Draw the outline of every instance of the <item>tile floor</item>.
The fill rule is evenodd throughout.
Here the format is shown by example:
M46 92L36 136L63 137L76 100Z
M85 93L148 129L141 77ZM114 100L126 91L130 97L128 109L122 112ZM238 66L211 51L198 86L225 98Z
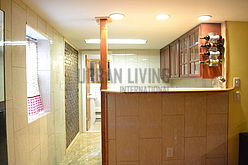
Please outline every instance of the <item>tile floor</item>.
M101 133L99 132L87 132L79 135L75 141L69 149L68 148L64 161L59 165L101 165Z

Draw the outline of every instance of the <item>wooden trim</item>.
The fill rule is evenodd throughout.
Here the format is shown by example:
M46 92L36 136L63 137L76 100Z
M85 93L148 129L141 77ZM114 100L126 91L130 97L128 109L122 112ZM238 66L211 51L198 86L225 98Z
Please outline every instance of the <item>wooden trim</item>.
M107 93L103 92L101 92L101 128L102 132L101 130L102 138L102 165L108 165L108 120L107 116L108 118L107 107Z
M100 46L100 67L101 73L100 77L101 83L101 90L106 89L107 89L108 75L108 59L107 57L108 53L108 49L107 38L108 38L107 34L108 30L107 27L108 19L100 19L100 37L101 41Z

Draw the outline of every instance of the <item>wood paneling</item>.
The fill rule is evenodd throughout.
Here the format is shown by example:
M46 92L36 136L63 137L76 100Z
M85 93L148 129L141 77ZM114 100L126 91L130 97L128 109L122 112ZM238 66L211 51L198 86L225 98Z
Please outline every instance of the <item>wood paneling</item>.
M104 148L103 152L108 151L107 155L103 153L109 160L109 164L126 165L146 164L153 165L205 165L210 163L223 165L227 165L226 159L227 155L227 116L228 108L226 105L228 101L228 97L227 92L188 92L186 93L124 93L110 93L108 97L108 105L105 113L112 113L114 106L116 111L126 111L125 106L128 108L127 112L121 112L110 114L107 120L113 120L108 122L107 130L109 137L105 136L105 141L109 148ZM212 104L221 109L220 111L212 109L208 113L207 104ZM115 123L116 125L110 126L110 123ZM132 108L135 112L130 111ZM222 101L218 100L222 97ZM135 109L137 106L138 112Z

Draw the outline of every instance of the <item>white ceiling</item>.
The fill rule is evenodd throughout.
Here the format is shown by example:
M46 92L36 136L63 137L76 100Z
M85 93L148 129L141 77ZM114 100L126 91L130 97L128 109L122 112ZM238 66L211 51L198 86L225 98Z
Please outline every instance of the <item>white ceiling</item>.
M95 38L99 38L99 27L94 18L98 16L107 16L111 13L116 12L124 13L126 16L123 20L114 22L108 25L109 29L109 38L130 38L145 39L149 42L145 45L109 45L109 48L113 49L124 48L147 49L159 49L164 46L195 26L200 23L197 19L197 16L204 14L208 14L213 16L211 22L222 22L227 20L232 21L248 21L248 0L23 0L26 4L32 8L44 18L67 38L73 42L79 49L98 49L100 45L90 44L85 44L83 39ZM155 16L160 13L166 13L172 16L166 21L156 21Z

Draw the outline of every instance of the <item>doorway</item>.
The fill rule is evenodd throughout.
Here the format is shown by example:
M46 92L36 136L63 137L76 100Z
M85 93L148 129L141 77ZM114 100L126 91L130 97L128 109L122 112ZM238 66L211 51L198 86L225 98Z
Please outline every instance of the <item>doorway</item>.
M86 107L86 131L91 132L100 132L101 130L101 94L100 85L101 87L100 80L100 59L98 59L98 56L87 56L86 59Z

